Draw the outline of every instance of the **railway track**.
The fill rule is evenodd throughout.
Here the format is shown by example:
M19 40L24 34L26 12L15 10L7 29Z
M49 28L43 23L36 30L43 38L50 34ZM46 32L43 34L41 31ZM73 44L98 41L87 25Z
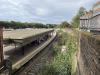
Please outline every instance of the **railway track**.
M52 57L52 52L54 51L51 50L52 44L56 41L54 40L56 39L52 40L52 42L41 51L28 62L17 71L12 75L37 75L42 68L45 64L45 63L51 59Z

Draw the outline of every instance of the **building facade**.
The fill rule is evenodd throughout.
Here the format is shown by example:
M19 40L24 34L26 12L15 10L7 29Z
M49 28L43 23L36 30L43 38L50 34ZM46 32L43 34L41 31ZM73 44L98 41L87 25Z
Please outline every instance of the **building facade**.
M84 15L80 17L80 28L79 26L80 30L84 31L95 32L99 32L100 30L100 1L98 2L97 3L93 5L92 10L88 11L89 12L86 11Z

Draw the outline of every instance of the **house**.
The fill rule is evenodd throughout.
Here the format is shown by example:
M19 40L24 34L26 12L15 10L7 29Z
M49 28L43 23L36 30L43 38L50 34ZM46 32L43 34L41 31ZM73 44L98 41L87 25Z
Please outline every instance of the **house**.
M80 27L79 27L81 31L85 31L94 32L100 32L100 1L99 1L93 5L92 10L88 11L89 12L86 11L84 15L80 17Z

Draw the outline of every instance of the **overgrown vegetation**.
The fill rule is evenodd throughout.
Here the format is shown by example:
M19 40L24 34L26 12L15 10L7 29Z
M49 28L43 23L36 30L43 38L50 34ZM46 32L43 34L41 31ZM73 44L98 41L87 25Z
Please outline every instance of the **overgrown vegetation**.
M71 26L67 21L63 21L60 25L57 26L57 28L71 28Z
M57 43L55 45L54 43L53 49L55 53L54 59L50 62L46 64L39 74L40 75L71 75L72 69L72 61L73 55L76 51L77 49L76 42L76 38L75 37L68 34L64 32L62 32L60 31L58 35L59 38ZM61 49L63 45L65 45L67 49L66 48L66 52L62 53L61 54Z

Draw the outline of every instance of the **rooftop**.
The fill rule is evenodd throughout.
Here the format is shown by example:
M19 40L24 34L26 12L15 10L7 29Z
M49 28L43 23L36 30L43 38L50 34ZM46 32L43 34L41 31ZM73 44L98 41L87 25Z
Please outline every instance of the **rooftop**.
M95 7L99 5L100 5L100 1L97 2L92 6Z
M86 12L84 16L80 17L82 19L87 19L91 17L92 17L93 13L92 11L88 11L90 12Z
M100 14L100 6L99 7L96 7L96 6L100 5L100 1L99 1L93 5L93 9L87 12L86 10L85 15L82 16L82 17L80 17L80 19L88 19L92 17L93 17ZM95 8L96 7L96 8Z
M24 39L35 36L36 35L40 35L38 34L44 33L53 29L16 29L18 30L5 31L4 32L3 38L4 40L9 39L15 39L20 40Z
M100 12L100 8L99 8L94 11L96 12Z

